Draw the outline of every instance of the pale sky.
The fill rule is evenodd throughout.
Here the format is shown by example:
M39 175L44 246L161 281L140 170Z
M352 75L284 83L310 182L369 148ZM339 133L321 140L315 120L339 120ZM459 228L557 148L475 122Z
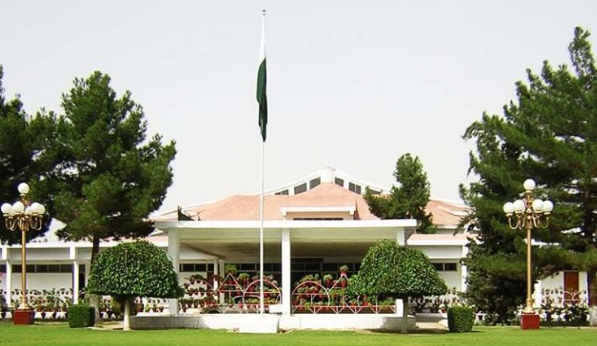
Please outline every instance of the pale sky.
M161 210L259 191L260 144L255 95L261 25L261 9L267 9L267 41L269 120L265 162L265 187L273 188L301 178L327 165L359 179L389 188L394 182L393 173L397 158L407 152L420 158L428 174L434 198L458 200L458 184L467 181L468 153L473 146L460 139L467 126L481 117L483 111L501 114L502 106L515 97L514 82L526 79L526 67L538 72L544 59L555 65L569 64L567 48L575 26L581 26L597 35L597 1L424 1L105 1L48 1L0 0L0 61L5 71L4 84L8 98L18 93L30 114L42 107L61 113L60 95L69 90L75 77L86 77L96 69L110 75L116 92L131 91L136 102L143 105L151 134L158 133L177 142L178 154L174 163L174 180ZM591 36L593 47L597 46L597 36Z

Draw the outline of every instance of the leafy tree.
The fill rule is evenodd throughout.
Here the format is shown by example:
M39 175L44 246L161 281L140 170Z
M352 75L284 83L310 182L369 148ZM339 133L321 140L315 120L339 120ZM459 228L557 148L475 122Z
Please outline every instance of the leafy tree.
M533 238L547 244L559 244L559 246L544 246L533 249L534 279L565 269L586 270L590 305L592 313L592 324L596 323L597 288L596 283L597 258L597 72L587 31L576 27L574 38L569 48L573 72L564 64L555 69L545 61L540 76L528 70L528 84L516 82L517 100L504 106L504 116L484 114L482 119L469 126L464 135L465 140L476 140L476 153L470 155L470 171L480 178L467 187L461 186L461 194L466 203L472 207L472 215L464 222L471 222L471 226L479 231L478 244L472 244L467 261L471 274L469 278L469 291L476 305L501 314L504 320L507 307L488 304L487 297L496 300L496 304L510 304L513 308L522 303L526 247L523 240L524 232L509 229L501 208L503 204L521 193L521 183L530 176L538 182L537 198L548 197L557 203L549 229L533 229Z
M105 238L140 237L148 235L152 230L152 224L145 219L151 212L159 208L172 181L172 171L170 164L176 153L174 141L163 146L159 134L146 141L147 126L142 107L133 101L128 90L119 99L110 85L110 76L95 71L88 79L75 79L73 88L62 99L63 116L59 125L58 137L59 151L64 154L54 167L52 174L60 179L65 185L55 197L56 207L56 218L67 224L59 233L60 237L70 240L91 239L93 244L91 261L99 251L100 240Z
M359 272L351 278L350 288L351 292L361 295L379 296L379 295L395 297L402 299L404 304L402 323L402 332L407 334L408 299L434 295L441 295L447 293L447 287L425 254L419 250L401 246L394 241L388 240L382 240L373 245L368 251L362 261Z
M128 243L122 243L99 253L96 258L91 270L88 285L86 289L89 293L101 295L111 295L125 306L124 330L129 330L130 302L137 297L170 298L180 298L184 293L183 289L178 285L178 278L171 261L163 250L154 245L144 241Z
M52 208L51 197L51 182L46 174L51 162L50 147L56 131L56 118L52 113L40 112L33 117L27 115L18 96L10 100L6 100L2 83L3 69L0 64L0 203L14 203L19 197L17 187L20 182L27 182L31 187L30 197L45 205L50 213ZM6 229L2 215L0 217L0 241L12 244L21 242L21 232L13 232ZM26 234L29 240L39 236L47 231L50 218L46 218L44 226L40 231L32 230Z
M408 153L399 158L396 164L396 168L394 175L400 186L393 186L390 195L375 195L368 187L364 196L373 214L383 219L392 219L411 218L416 219L419 223L417 228L417 232L422 233L436 233L432 223L432 214L426 213L425 208L429 202L430 192L430 185L427 179L427 176L418 157L413 157Z

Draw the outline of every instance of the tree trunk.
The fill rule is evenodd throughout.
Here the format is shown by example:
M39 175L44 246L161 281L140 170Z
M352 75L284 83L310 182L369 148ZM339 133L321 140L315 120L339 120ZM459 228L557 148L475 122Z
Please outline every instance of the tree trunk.
M597 280L596 276L597 274L596 268L589 268L587 271L587 280L588 294L589 316L589 320L590 326L594 327L597 326Z
M88 299L89 305L95 308L95 317L96 321L100 321L101 316L100 315L100 296L93 294L89 294ZM100 237L94 233L92 239L91 263L91 268L92 268L96 257L99 252L100 244Z
M129 331L130 329L130 303L129 299L126 299L124 302L124 311L123 330L125 331Z
M408 314L409 308L408 297L406 297L402 299L403 303L403 313L402 320L401 333L406 334L408 333Z

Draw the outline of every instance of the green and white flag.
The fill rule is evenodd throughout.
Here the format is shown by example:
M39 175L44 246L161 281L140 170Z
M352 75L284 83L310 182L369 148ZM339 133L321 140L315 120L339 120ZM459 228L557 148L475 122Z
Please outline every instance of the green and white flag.
M268 109L266 91L267 80L266 67L265 44L265 10L263 14L262 35L261 40L259 65L257 83L257 100L259 104L259 125L263 141L264 143L266 140L266 130L268 119Z

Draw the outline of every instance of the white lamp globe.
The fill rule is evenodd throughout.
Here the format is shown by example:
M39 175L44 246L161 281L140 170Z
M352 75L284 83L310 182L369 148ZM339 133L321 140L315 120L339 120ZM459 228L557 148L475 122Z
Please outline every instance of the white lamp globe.
M510 214L514 212L514 204L511 202L506 202L503 207L503 211L507 214Z
M13 213L22 213L24 211L25 207L23 203L19 201L13 204L12 209Z
M1 207L1 210L3 214L11 214L12 212L12 205L8 203L3 203Z
M514 211L517 212L524 212L525 210L525 205L523 201L521 200L517 200L513 203Z
M30 207L26 207L24 211L25 214L29 215L33 214L33 210L32 206L28 206Z
M31 206L33 210L33 213L40 214L40 215L45 213L45 208L42 204L35 202Z
M553 210L554 206L552 202L548 200L547 200L543 202L543 210L545 213L549 213Z
M533 210L536 212L542 212L543 210L544 203L541 199L537 199L533 201L532 206Z
M527 191L531 191L535 189L536 185L535 181L532 179L528 179L524 181L523 186L526 192Z
M19 193L24 194L30 193L29 192L30 188L28 184L24 183L20 183L18 186L18 189Z

